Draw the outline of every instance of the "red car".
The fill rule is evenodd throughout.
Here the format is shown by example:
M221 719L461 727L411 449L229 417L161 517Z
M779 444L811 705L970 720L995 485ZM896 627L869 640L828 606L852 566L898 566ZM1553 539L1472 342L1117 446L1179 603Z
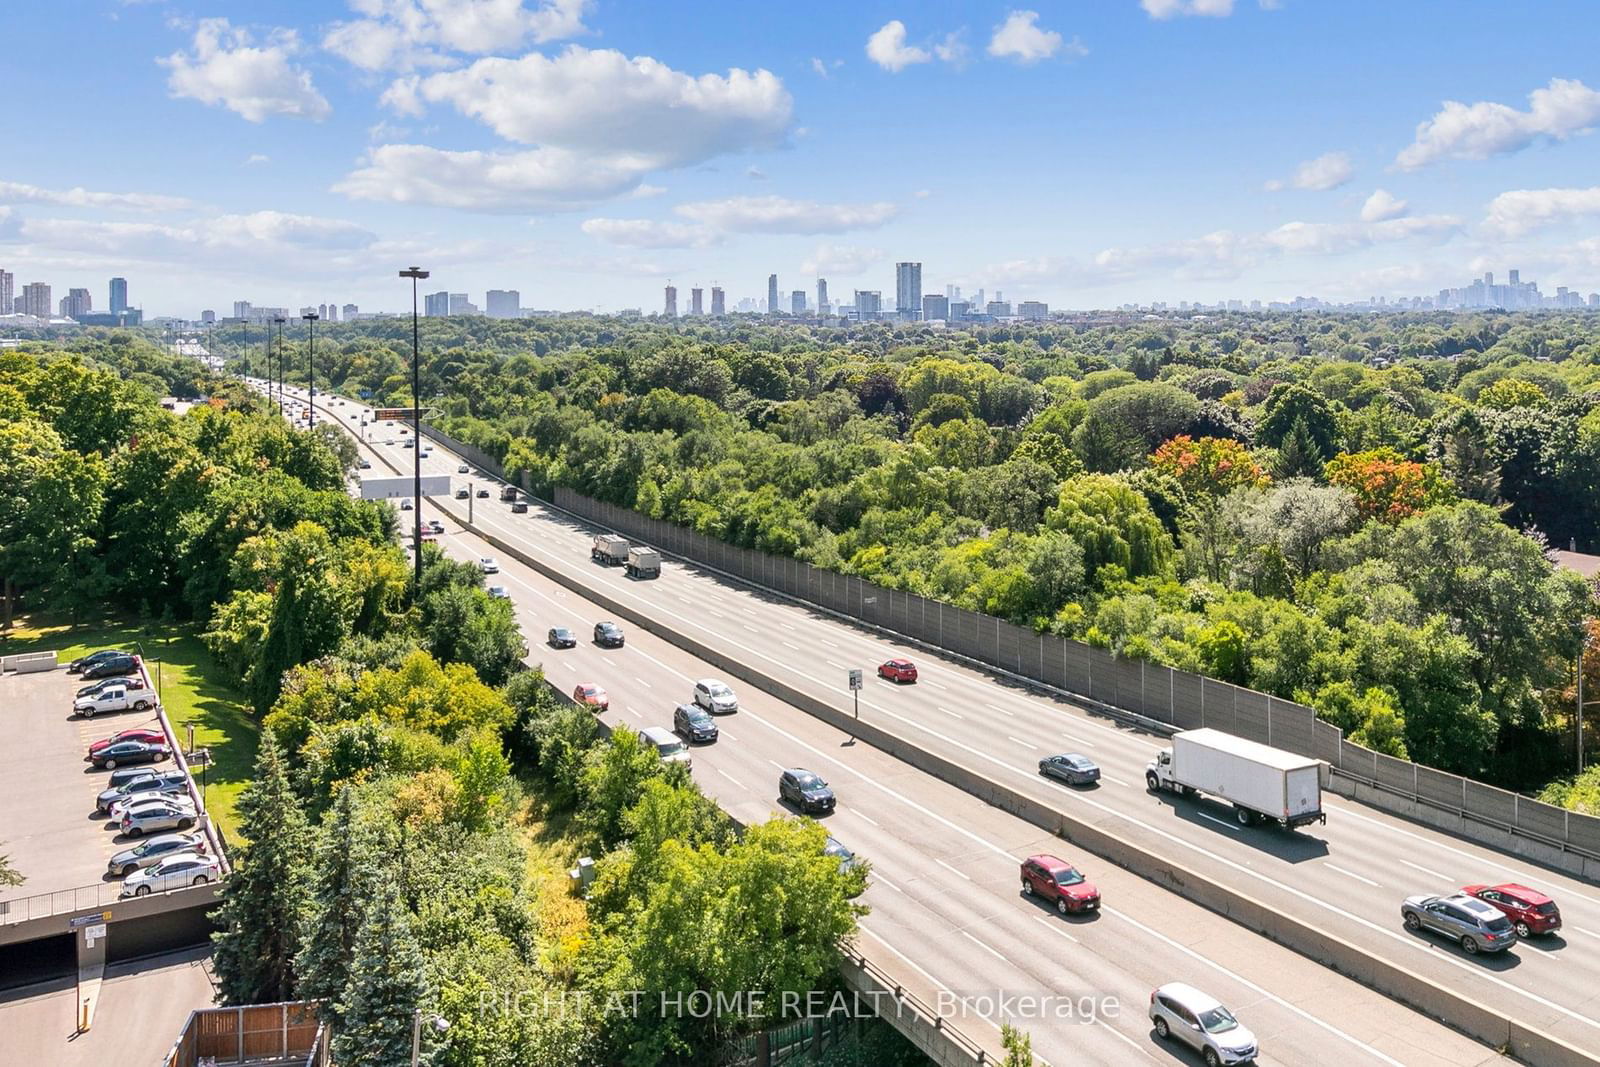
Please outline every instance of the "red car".
M1053 903L1060 914L1095 912L1100 907L1100 895L1096 887L1087 881L1081 873L1067 861L1051 855L1041 854L1028 857L1021 865L1021 888L1024 896L1036 896Z
M1463 888L1462 892L1487 902L1506 915L1512 922L1518 935L1523 938L1538 934L1552 933L1562 927L1559 908L1551 898L1533 889L1514 883L1493 886L1471 885Z
M148 743L161 743L165 741L165 735L160 729L140 728L135 728L122 731L109 737L98 740L92 743L88 750L90 754L98 752L111 745L124 741L136 741Z
M899 683L903 682L914 683L917 679L917 668L911 661L900 658L894 658L887 661L880 665L877 672L879 677Z
M609 706L609 696L603 688L593 683L579 683L575 688L571 698L580 705L601 711L608 710Z

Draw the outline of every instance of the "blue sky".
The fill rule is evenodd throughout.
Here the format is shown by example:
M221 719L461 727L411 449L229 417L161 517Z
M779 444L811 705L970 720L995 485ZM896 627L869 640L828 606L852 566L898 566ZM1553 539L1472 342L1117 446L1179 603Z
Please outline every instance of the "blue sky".
M772 270L785 294L825 274L836 298L857 287L893 293L895 260L921 260L926 292L952 283L1078 309L1152 300L1420 295L1514 266L1546 288L1600 289L1600 71L1595 69L1593 3L1551 1L1517 11L1500 2L1410 0L1084 0L1064 4L884 3L770 5L559 0L371 0L231 5L86 0L67 13L32 4L9 14L5 83L17 117L0 160L0 266L25 281L88 287L100 307L109 275L123 274L146 312L191 315L241 299L292 306L329 301L396 310L407 300L394 271L413 262L434 270L433 287L471 293L516 287L530 308L659 308L662 285L723 285L730 301L763 295Z

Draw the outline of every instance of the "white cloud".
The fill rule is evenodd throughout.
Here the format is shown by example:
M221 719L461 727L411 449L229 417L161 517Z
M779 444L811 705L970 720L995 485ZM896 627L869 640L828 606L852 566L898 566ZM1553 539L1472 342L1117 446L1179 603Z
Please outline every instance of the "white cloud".
M1408 205L1406 201L1397 198L1387 191L1381 188L1374 191L1364 203L1359 216L1363 222L1379 222L1401 217L1408 213Z
M885 252L881 249L837 245L823 242L817 246L800 268L801 274L825 277L858 276L885 259Z
M1264 188L1269 191L1277 191L1290 187L1307 190L1324 191L1338 187L1346 183L1352 178L1354 171L1350 156L1344 152L1331 152L1302 163L1288 180L1276 179L1266 182Z
M22 224L22 238L57 251L73 251L125 256L145 260L174 260L196 254L220 257L242 253L263 254L315 251L337 253L367 250L378 240L374 234L349 221L267 211L215 216L184 225L138 222L116 222L58 219L29 219Z
M449 151L422 145L396 144L379 146L369 152L362 165L333 187L334 191L362 200L430 204L490 213L544 212L578 209L634 191L650 168L649 162L625 157L593 156L553 147L507 152Z
M1533 190L1515 190L1501 193L1490 202L1484 224L1491 232L1504 237L1519 237L1531 231L1551 224L1600 215L1600 187L1583 188L1552 188Z
M253 153L247 157L245 161L246 165L255 165L264 164L270 162L270 158L267 154Z
M938 59L958 69L964 69L968 63L970 51L965 39L965 27L947 34L943 40L933 46L933 52Z
M827 66L819 57L812 57L810 61L812 70L820 77L826 79L829 75L829 71Z
M1225 17L1233 14L1233 0L1141 0L1141 7L1154 19L1165 19L1177 16L1202 16ZM1262 7L1273 7L1275 3L1263 3Z
M859 204L831 204L789 199L777 196L735 197L722 200L682 204L675 209L678 214L723 232L779 234L827 234L880 227L898 214L898 206L889 202Z
M934 57L927 49L906 45L906 28L903 22L896 19L888 22L868 38L865 50L868 58L881 67L892 72L898 72L911 65L928 62Z
M766 172L760 168L755 166L749 166L746 171L746 175L753 180L765 180L769 177Z
M629 194L631 199L647 199L660 196L667 192L666 187L642 183Z
M1029 10L1014 10L1009 13L1005 21L996 27L987 49L989 55L1000 58L1011 58L1025 66L1054 56L1062 47L1063 39L1059 32L1042 29L1037 23L1039 13Z
M310 73L293 65L289 58L299 50L298 39L292 31L275 30L264 45L257 46L248 30L232 27L226 18L203 19L198 25L193 42L193 55L181 50L157 62L169 69L168 88L174 97L195 99L208 105L222 105L252 122L260 122L273 115L322 120L332 112L329 103L314 87Z
M0 203L14 204L27 203L72 207L125 209L150 212L187 210L196 206L195 202L184 198L157 194L100 192L88 190L80 186L64 190L54 190L23 183L0 181Z
M584 233L618 246L659 249L676 248L697 248L716 243L721 237L707 227L700 225L637 219L591 218L580 224Z
M522 0L352 0L351 7L365 18L335 23L324 38L323 47L365 70L405 70L452 65L451 53L476 55L514 49L529 40L541 44L586 33L583 18L590 5L589 0L544 0L530 9Z
M1415 140L1396 157L1395 167L1409 172L1447 158L1480 159L1516 152L1543 138L1562 140L1591 130L1600 120L1600 94L1577 80L1554 78L1548 86L1529 93L1529 109L1524 112L1500 103L1481 101L1470 105L1447 100L1436 115L1418 125Z

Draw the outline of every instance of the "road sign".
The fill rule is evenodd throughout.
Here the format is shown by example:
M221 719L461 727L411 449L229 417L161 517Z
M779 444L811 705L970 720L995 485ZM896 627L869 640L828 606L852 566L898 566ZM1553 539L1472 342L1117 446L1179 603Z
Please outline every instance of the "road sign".
M414 421L413 409L407 408L386 408L374 410L374 420L379 421L401 421L410 422Z
M69 929L77 929L109 921L111 917L111 911L105 911L101 913L73 917L69 922Z
M414 485L412 476L399 477L363 478L361 482L361 499L383 499L408 498L412 496ZM424 497L450 495L450 475L424 475L421 479L421 490Z
M854 691L863 689L863 672L859 669L851 669L849 672L849 688Z

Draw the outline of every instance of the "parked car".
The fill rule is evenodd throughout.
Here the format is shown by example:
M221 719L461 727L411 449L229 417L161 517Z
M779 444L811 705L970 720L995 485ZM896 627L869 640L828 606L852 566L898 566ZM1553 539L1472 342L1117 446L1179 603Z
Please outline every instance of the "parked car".
M785 770L779 775L779 799L788 801L804 813L828 814L836 807L836 798L830 787L819 775L804 769L795 768Z
M624 646L625 640L622 628L613 622L603 621L595 624L593 632L594 643L602 647L619 648Z
M505 586L501 585L490 585L487 590L488 595L494 599L511 600L510 596Z
M185 789L175 791L165 790L146 792L136 792L112 802L109 808L110 821L120 822L123 816L130 812L149 806L152 801L163 801L177 807L184 808L192 812L196 810L194 802Z
M123 834L130 837L139 837L151 832L171 830L188 830L196 824L197 814L192 806L177 803L168 797L133 806L121 815L120 827Z
M128 657L132 654L125 651L109 649L103 649L71 661L67 666L68 673L79 673L96 664L108 659L119 657Z
M1432 931L1458 943L1467 954L1504 951L1516 941L1517 935L1512 923L1497 907L1470 895L1460 893L1449 896L1419 895L1406 898L1402 905L1401 913L1406 927L1413 931Z
M718 737L718 728L708 711L695 704L680 704L675 707L673 718L673 731L691 742L715 742Z
M679 762L687 766L692 765L692 758L684 741L668 730L657 726L647 727L640 732L640 737L657 751L660 758L666 762Z
M573 700L580 705L599 711L609 710L609 697L606 691L596 683L578 683L573 692Z
M693 698L694 704L710 712L717 714L728 714L738 711L738 700L732 689L723 682L716 679L702 679L695 683Z
M917 679L917 669L911 661L901 658L893 658L881 664L877 670L878 677L899 683L914 683Z
M1539 891L1513 882L1493 886L1471 885L1464 887L1462 892L1490 904L1509 919L1519 937L1525 938L1535 935L1552 933L1561 928L1562 923L1559 909L1552 899Z
M551 627L547 634L547 642L551 647L559 649L575 648L577 644L576 634L568 627Z
M139 670L140 660L138 656L124 653L119 653L97 661L81 669L81 675L85 681L135 673Z
M1060 914L1079 914L1096 911L1100 905L1100 893L1072 864L1053 855L1039 854L1023 860L1020 867L1022 893L1027 896L1035 896L1052 903Z
M92 752L84 758L86 762L91 762L96 768L115 769L120 766L131 764L157 762L167 759L171 754L170 750L164 742L123 741L106 747L97 752Z
M1254 1062L1260 1052L1255 1035L1236 1019L1231 1012L1212 996L1184 983L1166 983L1151 993L1149 1014L1157 1036L1164 1040L1176 1038L1200 1052L1208 1067Z
M86 719L92 718L97 715L127 711L145 711L155 705L154 694L142 689L132 690L122 685L110 685L91 696L76 699L74 703L74 714Z
M215 881L220 875L220 861L215 857L189 853L179 853L164 859L152 866L138 870L128 876L119 895L123 897L148 895L153 892L162 892Z
M109 737L100 739L92 743L88 750L91 754L102 750L110 745L125 741L136 741L158 743L165 742L165 734L158 728L141 727L121 731ZM142 771L138 773L150 773L147 771Z
M107 788L116 788L136 779L145 777L153 773L155 769L147 765L141 765L125 766L112 771L104 781Z
M136 691L144 689L144 681L138 675L132 676L100 679L82 687L76 692L76 698L83 698L95 696L108 687L121 685L130 690Z
M123 784L105 789L97 797L96 807L99 812L109 812L113 804L133 796L157 795L163 793L186 793L188 777L186 773L178 768L165 771L149 770Z
M499 573L500 568L496 560L492 557L482 557L479 561L480 570L485 574L494 574Z
M1077 753L1067 753L1044 758L1039 761L1039 770L1041 774L1073 785L1088 785L1096 783L1102 777L1099 767L1087 757Z

